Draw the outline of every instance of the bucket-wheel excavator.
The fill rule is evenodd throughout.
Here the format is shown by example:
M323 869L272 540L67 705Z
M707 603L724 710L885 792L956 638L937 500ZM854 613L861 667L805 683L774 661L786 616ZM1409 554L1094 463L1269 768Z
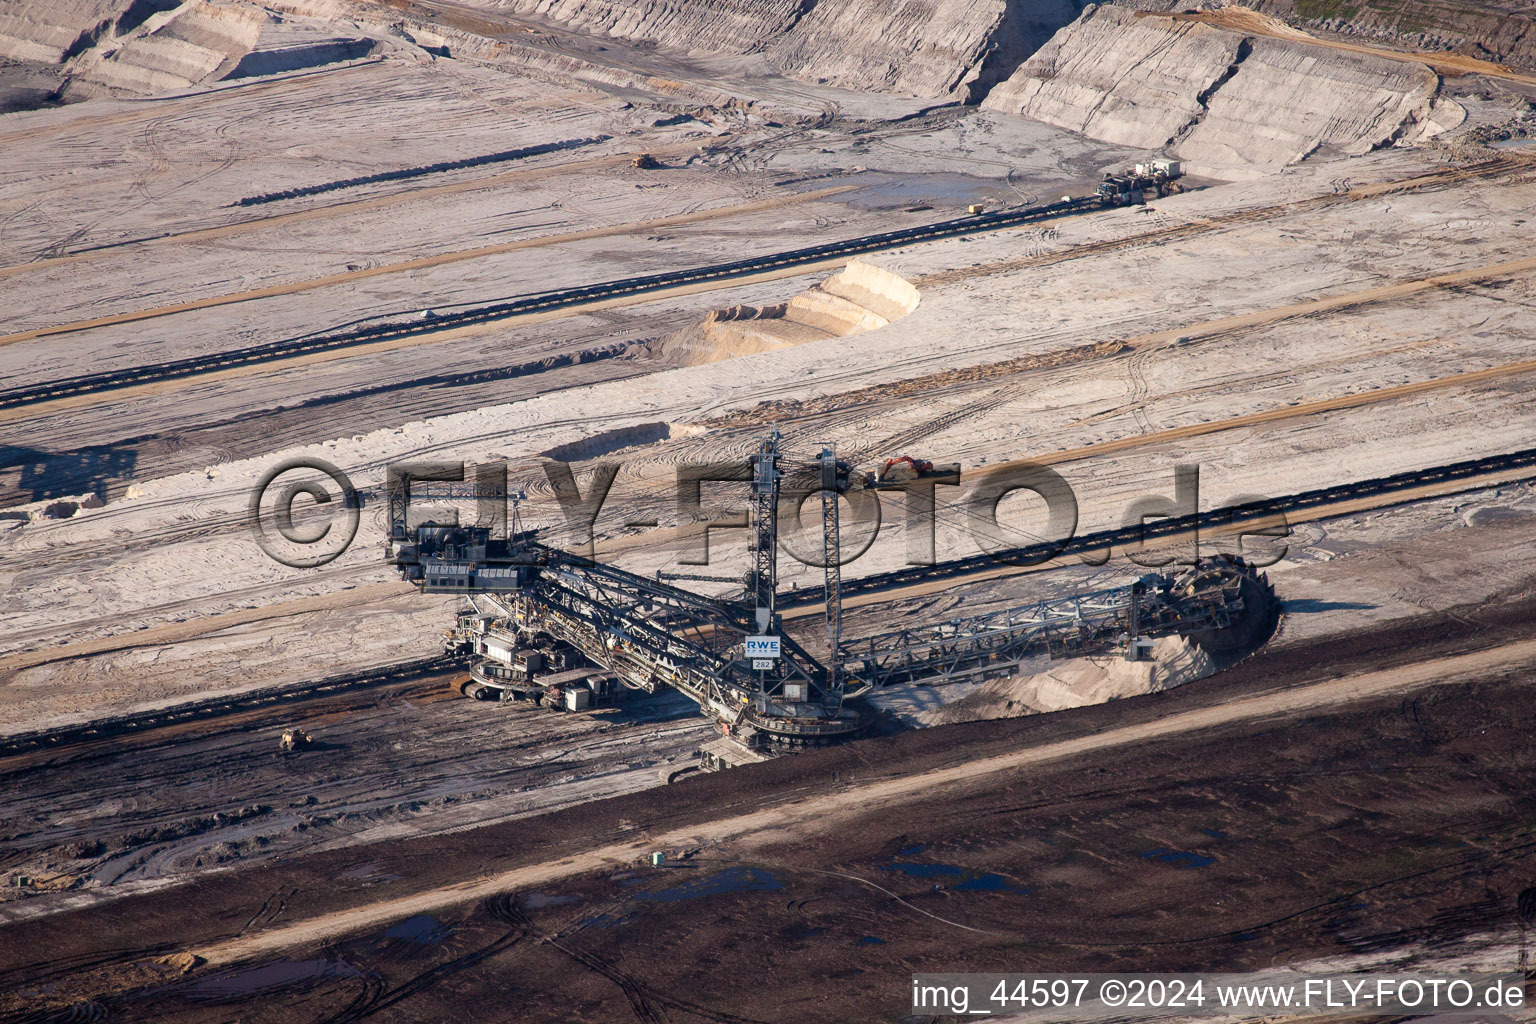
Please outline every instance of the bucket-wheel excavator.
M388 556L404 577L425 592L464 594L469 605L446 636L449 650L476 659L463 690L477 699L524 699L576 711L612 703L624 689L653 693L669 687L691 698L735 747L756 750L820 744L853 736L870 722L870 712L858 698L876 688L910 682L975 679L1016 673L1025 659L1123 652L1131 658L1155 637L1182 635L1218 655L1235 656L1264 642L1273 626L1277 606L1266 578L1238 559L1222 556L1172 574L1151 574L1125 586L847 639L842 637L839 498L858 477L827 448L792 495L795 502L821 492L827 658L819 660L782 627L777 586L778 512L784 489L777 431L750 458L752 562L738 597L713 598L543 544L514 524L506 540L493 539L488 528L429 523L407 528L411 481L404 475L392 488Z

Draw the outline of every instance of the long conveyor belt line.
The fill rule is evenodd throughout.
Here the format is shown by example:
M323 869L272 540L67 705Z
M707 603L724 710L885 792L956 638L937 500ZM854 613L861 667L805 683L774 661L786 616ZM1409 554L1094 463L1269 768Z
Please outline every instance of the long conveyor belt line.
M154 382L189 377L239 367L488 323L514 316L553 311L629 295L744 276L892 248L908 244L943 239L1101 209L1100 200L1090 197L1014 210L968 216L920 226L718 264L622 279L521 297L421 320L387 322L340 331L0 391L0 410L87 394L103 392Z
M523 296L449 313L426 320L388 321L199 356L0 390L0 410L211 373L250 365L431 334L517 316L577 307L609 299L681 286L719 281L919 243L961 236L1102 210L1104 205L1096 195L1015 209L974 215L729 262ZM1360 190L1359 195L1381 195L1444 186L1458 180L1496 176L1525 165L1523 159L1504 157ZM1295 209L1331 204L1356 196L1354 190L1281 205ZM1238 222L1274 215L1281 207L1263 207L1217 218L1223 222ZM1083 254L1136 240L1122 239L1083 246ZM1170 231L1178 233L1201 230L1208 224L1189 224Z
M1189 515L1162 518L1138 525L1080 535L1060 542L1047 541L1003 550L842 580L841 589L844 595L874 592L952 576L957 577L997 568L1001 564L1035 564L1059 557L1089 553L1177 536L1192 530L1225 530L1352 499L1376 497L1436 484L1470 481L1482 476L1530 469L1530 478L1536 478L1536 448L1314 489L1235 508L1221 508ZM780 596L780 606L815 604L824 601L822 587L805 587Z

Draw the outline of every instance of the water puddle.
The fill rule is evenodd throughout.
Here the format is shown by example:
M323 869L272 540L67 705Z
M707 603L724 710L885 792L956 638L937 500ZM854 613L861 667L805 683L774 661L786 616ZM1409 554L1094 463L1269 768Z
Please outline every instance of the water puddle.
M964 870L956 865L936 863L905 863L893 862L882 866L882 870L898 871L910 877L925 879L956 876L964 875Z
M423 945L436 944L447 938L452 933L453 928L444 924L433 915L425 914L410 917L386 929L382 934L384 940L398 940Z
M957 214L964 213L963 207L970 203L992 203L1017 202L1019 197L999 185L997 180L949 172L905 174L877 171L866 171L853 180L864 186L840 199L868 209L884 209L911 206L938 206Z
M566 895L556 895L540 893L531 893L524 897L522 901L525 909L532 910L575 903L577 898Z
M660 902L675 902L734 892L779 890L784 886L771 872L751 867L731 867L706 878L693 879L671 888L636 895L636 899Z
M971 876L957 885L951 886L952 891L971 891L1004 892L1022 894L1031 891L1028 887L1016 886L1003 876L993 873L982 873Z
M244 999L254 995L296 986L309 986L328 979L360 976L361 972L345 961L324 959L281 960L255 967L213 975L196 981L185 990L184 994L188 999L212 1001Z
M1163 848L1158 848L1144 852L1141 856L1145 859L1154 860L1180 869L1203 868L1215 863L1214 858L1186 851L1180 851Z
M882 870L897 871L910 877L927 880L935 880L951 891L968 892L974 891L989 892L1004 892L1022 894L1030 891L1028 887L1017 886L1005 877L995 873L978 871L951 864L927 862L907 862L893 861L881 866Z
M359 865L346 870L335 876L338 881L360 881L372 883L394 881L403 877L388 871L381 862L375 861Z
M866 935L857 940L859 945L881 945L885 944L885 940L879 938L874 936L870 936Z
M631 919L628 915L617 916L605 913L584 919L578 923L578 928L586 928L590 927L601 928L610 928L626 923Z

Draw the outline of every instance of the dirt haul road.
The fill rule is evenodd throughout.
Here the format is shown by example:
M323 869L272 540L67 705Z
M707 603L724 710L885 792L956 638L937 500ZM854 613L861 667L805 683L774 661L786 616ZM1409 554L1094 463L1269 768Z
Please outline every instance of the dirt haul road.
M1536 749L1536 704L1528 700L1534 603L1529 597L1388 624L1262 654L1197 686L1055 714L904 732L500 824L403 840L398 830L367 846L320 846L304 856L163 884L58 892L42 915L24 913L0 932L18 954L0 973L0 1014L56 1011L124 1020L204 1022L211 1011L252 1020L455 1020L465 1006L520 1024L629 1019L634 999L657 1021L868 1020L871 1006L893 1006L914 970L1092 970L1178 970L1194 963L1243 970L1343 956L1352 970L1437 968L1509 962L1516 942L1515 894L1530 885L1536 804L1522 768ZM625 857L682 836L664 868L571 873L603 851ZM144 770L160 773L205 745L191 727L174 743L133 741ZM271 946L290 924L344 937L301 952ZM358 934L351 929L415 898L438 909ZM484 885L552 876L548 884L461 904ZM199 966L186 949L232 954L249 947L251 958ZM414 734L386 733L374 753L387 757L388 746ZM730 832L737 840L696 846L700 836ZM276 764L259 770L278 787L287 773ZM437 700L433 714L477 709Z
M226 942L191 950L214 964L244 960L295 946L323 941L413 915L427 914L510 890L535 888L569 876L636 863L650 850L729 843L743 851L763 842L780 842L795 830L824 832L849 817L879 808L895 811L912 797L973 784L993 785L992 777L1093 751L1158 740L1235 723L1296 716L1359 701L1462 681L1470 677L1536 665L1536 639L1498 648L1246 698L1233 703L1176 714L1157 721L1035 747L938 770L879 782L626 842L609 844L551 862L525 866L490 876L266 930Z

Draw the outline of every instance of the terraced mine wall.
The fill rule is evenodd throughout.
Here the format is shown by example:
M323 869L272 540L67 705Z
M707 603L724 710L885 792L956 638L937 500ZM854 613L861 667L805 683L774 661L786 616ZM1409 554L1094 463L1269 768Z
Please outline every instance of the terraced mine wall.
M1194 172L1225 178L1252 177L1317 154L1359 154L1400 140L1413 141L1460 122L1460 108L1438 99L1439 78L1422 65L1329 50L1303 42L1248 35L1193 21L1176 21L1114 6L1090 6L1076 22L1056 35L987 96L982 106L1054 124L1108 142L1173 153Z
M872 5L863 0L823 0L766 52L777 66L796 77L856 89L977 101L1029 54L1077 16L1080 5L1067 0L898 0Z
M281 0L265 6L252 3L214 3L207 0L0 0L0 59L26 63L32 79L54 81L55 89L36 103L54 99L79 100L103 95L142 96L170 92L229 79L299 70L368 56L378 45L378 40L349 33L338 35L325 31L324 22L291 25L276 12ZM341 5L321 3L315 13L321 18L334 18L346 28Z
M610 37L698 55L749 55L788 76L857 90L966 102L1052 124L1101 140L1176 155L1194 173L1227 179L1257 176L1315 155L1354 155L1397 142L1414 143L1460 123L1462 108L1439 97L1439 77L1422 65L1325 48L1315 43L1112 5L1077 7L1078 0L604 0L486 0L514 14L599 38ZM389 6L334 0L276 0L267 7L200 0L64 0L57 5L0 0L0 56L55 64L64 71L66 99L98 94L155 94L219 80L354 57L399 43L434 53L521 65L529 75L685 93L695 102L735 102L711 86L685 84L509 38L421 23ZM366 21L370 38L335 36L332 24L357 32Z
M256 44L265 18L258 9L193 2L153 14L133 30L124 32L119 24L111 45L82 52L71 69L72 93L90 95L99 92L124 92L146 94L182 89L209 80L217 80L232 71Z
M495 5L518 13L545 18L583 33L638 41L647 40L679 51L700 54L745 54L763 49L792 27L801 16L802 0L502 0Z
M135 22L156 13L157 7L142 0L134 4L126 0L51 0L45 3L31 3L20 0L0 0L0 56L16 60L58 65L94 44L97 39L114 31L131 31ZM174 2L160 6L175 7Z
M829 0L512 0L504 5L520 13L539 16L584 32L655 44L696 54L763 54L772 65L791 77L860 90L974 101L1056 31L1075 17L1080 5L1071 0Z

